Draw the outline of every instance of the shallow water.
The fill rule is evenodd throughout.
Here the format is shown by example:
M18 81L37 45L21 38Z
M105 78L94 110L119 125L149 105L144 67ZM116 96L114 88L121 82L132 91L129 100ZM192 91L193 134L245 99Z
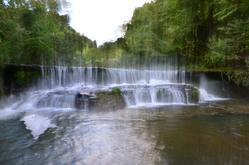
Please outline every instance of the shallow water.
M209 102L196 105L173 105L159 107L122 109L113 111L104 111L100 110L96 111L65 109L45 109L38 111L31 111L22 112L13 117L0 120L0 164L76 164L97 164L118 164L122 165L133 164L189 164L193 165L208 164L249 164L249 104L238 102L230 100L231 101ZM36 135L28 129L28 121L32 121L32 117L36 118L30 126L36 127ZM43 120L47 124L43 126Z

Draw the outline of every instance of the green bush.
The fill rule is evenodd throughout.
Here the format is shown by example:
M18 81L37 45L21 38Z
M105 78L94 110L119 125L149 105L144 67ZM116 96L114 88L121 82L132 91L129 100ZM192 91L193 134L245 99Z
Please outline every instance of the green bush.
M25 72L24 70L19 70L21 71L18 71L14 74L15 82L20 85L30 85L30 83L31 83L36 80L37 80L40 75L40 72L36 71L29 71Z
M117 98L120 97L121 92L120 88L115 87L115 88L112 89L112 92Z

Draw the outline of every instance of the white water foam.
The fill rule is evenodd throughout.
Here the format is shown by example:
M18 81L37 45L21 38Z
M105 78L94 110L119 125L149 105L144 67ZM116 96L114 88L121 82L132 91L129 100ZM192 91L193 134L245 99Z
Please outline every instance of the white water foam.
M208 93L205 89L199 89L200 93L200 102L211 101L216 101L229 100L229 98L221 98Z
M52 124L49 118L41 116L34 114L29 115L25 116L20 120L25 122L23 123L26 125L26 129L30 130L35 140L39 138L39 136L43 133L49 128L52 128L57 126L53 124Z
M75 108L71 106L71 107L70 107L66 105L71 104L72 106L72 102L74 102L74 99L69 100L65 100L69 97L65 97L63 107L58 107L56 103L57 101L58 103L58 98L62 97L63 96L53 97L51 98L54 100L50 100L55 104L54 108L52 103L47 106L48 107L43 107L39 108L36 106L38 101L42 98L47 96L50 93L58 91L59 88L54 88L56 89L48 90L42 90L27 92L17 100L9 100L7 105L4 108L0 109L0 114L1 112L0 119L1 120L6 120L18 117L20 117L21 114L25 112L29 112L46 111L68 111L75 110Z
M12 107L6 107L8 108L0 109L1 115L0 116L0 120L6 120L17 117L19 115L20 111L15 110L14 111Z
M115 87L121 88L123 97L124 97L126 104L129 108L136 107L149 107L175 105L189 105L187 90L183 88L188 85L185 82L185 71L169 70L164 71L156 70L145 70L143 71L139 70L119 69L72 67L41 67L42 77L40 83L35 87L33 91L27 92L26 96L21 100L2 110L1 113L0 120L7 119L18 116L22 112L33 112L33 113L22 118L25 124L27 129L31 130L33 136L36 140L48 127L54 127L49 118L42 116L36 115L35 111L68 111L75 110L75 93L98 90L108 90ZM210 101L220 100L222 99L207 93L206 89L200 89L200 101Z
M159 85L161 86L155 85L147 86L141 85L137 85L134 87L123 89L123 90L122 94L127 106L130 107L138 106L141 107L145 106L146 107L167 105L170 104L174 105L179 104L186 104L186 100L184 95L182 91L178 90L178 86L172 85Z

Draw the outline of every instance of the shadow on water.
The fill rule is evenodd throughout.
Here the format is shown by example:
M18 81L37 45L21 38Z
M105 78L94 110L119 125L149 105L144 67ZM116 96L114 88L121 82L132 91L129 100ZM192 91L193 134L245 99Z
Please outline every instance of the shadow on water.
M249 115L221 114L213 116L201 116L189 118L168 120L164 121L160 123L153 123L152 126L158 133L158 141L157 143L161 146L165 146L161 153L161 157L166 157L170 165L171 164L245 164L249 163L249 160L247 156L249 153L248 147L249 143L249 133L248 123Z

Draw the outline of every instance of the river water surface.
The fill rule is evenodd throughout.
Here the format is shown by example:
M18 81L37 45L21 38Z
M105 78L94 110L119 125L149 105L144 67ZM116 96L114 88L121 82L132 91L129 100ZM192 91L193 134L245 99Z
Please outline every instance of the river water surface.
M125 165L130 164L194 164L198 165L203 164L249 164L249 115L247 111L249 107L246 103L238 103L231 100L229 101L224 101L204 103L196 105L178 105L158 107L142 108L129 108L111 111L95 111L66 109L46 109L39 111L32 112L32 111L20 113L13 117L0 120L0 164L89 164L93 165L104 164L121 164ZM34 127L46 127L46 120L48 128L38 136L34 134L27 128L24 117L37 118ZM41 125L39 125L39 119L41 119Z
M6 105L0 112L0 164L9 165L21 164L30 165L59 164L82 165L146 165L207 165L240 165L249 164L249 107L248 98L228 99L221 99L209 93L215 91L224 90L222 83L215 88L214 83L209 83L206 79L201 81L199 87L200 95L200 102L189 104L187 100L189 88L185 81L185 71L146 71L115 69L73 68L61 67L45 68L41 67L43 77L39 86L32 90L24 97ZM123 96L127 101L127 108L123 109L109 110L104 109L90 110L88 108L74 109L74 102L75 96L71 93L90 91L97 88L110 89L114 85L129 91ZM180 86L185 88L179 91Z

